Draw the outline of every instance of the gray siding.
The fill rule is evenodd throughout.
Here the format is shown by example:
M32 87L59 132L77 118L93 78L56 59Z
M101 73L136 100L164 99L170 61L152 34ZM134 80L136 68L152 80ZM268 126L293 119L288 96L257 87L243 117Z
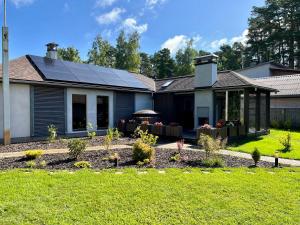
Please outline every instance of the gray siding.
M33 136L40 137L44 137L48 136L48 125L53 124L57 127L59 136L65 134L65 120L66 122L65 113L65 89L63 88L50 87L40 86L34 86L33 89L33 105L32 103L33 111L33 123L32 127L33 131Z
M134 93L120 92L115 92L115 99L114 110L115 124L116 124L122 119L129 119L131 118L133 113L134 113L135 107L135 97Z

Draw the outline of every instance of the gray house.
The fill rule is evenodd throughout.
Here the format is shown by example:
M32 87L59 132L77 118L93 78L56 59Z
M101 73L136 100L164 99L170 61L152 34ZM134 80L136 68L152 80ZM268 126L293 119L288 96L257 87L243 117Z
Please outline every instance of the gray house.
M134 112L145 109L153 109L160 113L160 117L164 123L178 122L187 130L192 130L205 123L215 126L220 119L241 124L245 127L247 133L257 132L268 129L270 112L270 93L278 91L259 80L250 79L234 71L217 72L217 56L209 55L195 59L196 71L195 75L158 80L153 80L142 75L131 73L127 71L101 67L93 65L69 62L57 59L56 44L49 43L46 57L27 55L11 61L9 73L10 79L11 127L11 138L45 137L48 133L48 125L53 124L57 127L59 135L79 135L86 134L88 123L92 124L93 129L100 133L105 131L108 127L114 127L122 119L129 119ZM3 135L3 108L0 108L0 134ZM2 90L0 88L0 106L3 106Z
M152 96L154 91L154 81L143 76L119 70L91 65L68 62L57 59L56 45L51 43L48 47L47 57L43 57L28 55L22 57L11 61L9 65L11 112L11 138L17 138L40 137L48 135L48 125L53 124L57 127L59 135L76 135L86 131L87 124L91 123L93 128L101 132L109 127L113 127L118 120L130 117L135 111L153 108ZM3 106L2 87L0 87L0 133L2 138L3 130Z

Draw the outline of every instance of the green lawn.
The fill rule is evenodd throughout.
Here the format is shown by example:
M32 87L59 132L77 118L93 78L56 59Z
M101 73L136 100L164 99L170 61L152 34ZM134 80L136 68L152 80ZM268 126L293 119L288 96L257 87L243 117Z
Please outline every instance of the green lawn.
M181 169L168 169L165 174L161 174L156 170L147 170L148 174L138 175L135 169L124 170L124 174L116 174L112 171L103 171L98 174L92 171L79 171L72 174L68 172L55 172L37 171L27 172L14 170L0 173L0 224L127 224L246 224L300 224L300 169L230 169L232 173L226 173L221 169L210 170L210 174L205 174L199 169L191 169L191 174L185 174Z
M287 135L287 131L271 129L270 134L254 138L249 137L249 138L239 140L234 143L230 144L232 145L227 148L230 150L244 152L248 153L252 153L255 147L257 147L262 154L265 155L270 156L274 156L275 151L280 151L280 157L285 158L296 159L300 159L300 132L291 131L292 139L292 151L286 153L282 152L283 147L280 142L279 140Z

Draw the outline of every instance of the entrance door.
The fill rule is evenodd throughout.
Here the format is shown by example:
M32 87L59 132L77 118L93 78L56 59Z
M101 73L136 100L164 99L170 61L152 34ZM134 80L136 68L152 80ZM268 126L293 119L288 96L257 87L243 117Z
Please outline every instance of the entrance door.
M192 130L194 127L194 95L192 94L182 94L184 95L179 95L175 96L175 105L176 107L174 111L176 114L177 122L181 124L179 125L182 125L184 129L188 130Z

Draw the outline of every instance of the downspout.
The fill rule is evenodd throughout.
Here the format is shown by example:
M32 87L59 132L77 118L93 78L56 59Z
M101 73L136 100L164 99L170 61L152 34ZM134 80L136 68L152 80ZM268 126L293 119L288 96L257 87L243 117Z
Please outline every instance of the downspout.
M8 52L9 54L8 41L8 28L6 25L6 0L4 0L4 21L2 29L2 73L3 97L3 135L4 145L9 145L11 142L10 121L10 95L9 74L9 57Z

